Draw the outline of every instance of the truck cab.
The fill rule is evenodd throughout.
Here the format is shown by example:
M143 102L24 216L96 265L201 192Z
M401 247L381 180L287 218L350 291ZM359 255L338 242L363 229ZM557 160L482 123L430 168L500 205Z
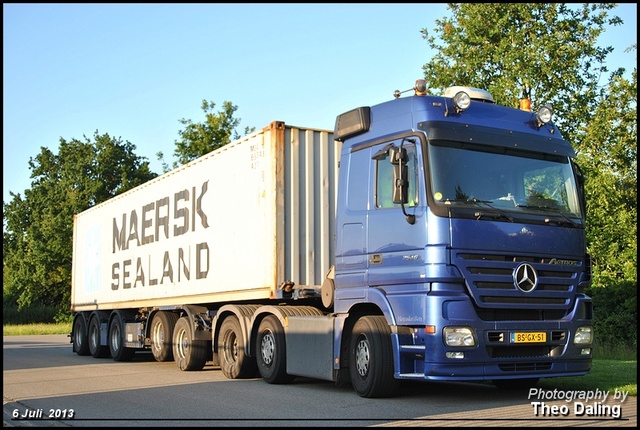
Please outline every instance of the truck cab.
M535 112L498 105L487 91L469 87L451 87L440 96L428 95L424 81L417 80L412 97L402 97L374 106L361 107L337 116L334 138L342 143L335 241L334 312L345 317L342 330L351 331L357 319L354 315L379 315L389 326L394 379L465 381L492 381L498 386L533 385L539 378L585 375L592 365L592 302L583 292L590 282L590 259L586 251L583 178L573 159L576 153L551 120L552 110L548 105ZM360 360L373 352L368 344L359 350L356 342L350 360Z

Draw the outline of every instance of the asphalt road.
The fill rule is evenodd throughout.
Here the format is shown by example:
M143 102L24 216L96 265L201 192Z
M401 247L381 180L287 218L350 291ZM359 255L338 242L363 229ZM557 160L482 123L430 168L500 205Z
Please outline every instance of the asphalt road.
M610 393L606 401L537 400L528 398L528 393L502 391L489 384L441 383L404 383L401 396L388 399L367 399L359 397L350 387L337 387L330 382L299 378L286 385L270 385L259 378L244 380L227 380L217 367L208 364L202 371L183 372L172 362L161 363L154 361L151 355L137 353L132 362L124 363L107 358L80 357L73 353L67 335L3 336L3 426L56 427L364 427L429 427L637 427L637 398L613 399L615 393Z

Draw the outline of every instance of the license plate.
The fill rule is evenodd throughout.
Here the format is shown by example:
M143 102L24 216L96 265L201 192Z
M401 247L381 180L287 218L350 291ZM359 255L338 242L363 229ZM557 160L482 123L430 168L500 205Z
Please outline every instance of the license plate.
M511 343L541 343L546 342L546 332L512 332L511 335Z

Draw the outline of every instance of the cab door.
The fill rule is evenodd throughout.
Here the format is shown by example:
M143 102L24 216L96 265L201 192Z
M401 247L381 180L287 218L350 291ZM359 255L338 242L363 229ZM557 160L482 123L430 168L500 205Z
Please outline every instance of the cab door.
M367 228L367 285L372 286L383 286L387 285L424 282L426 238L426 198L420 141L417 136L406 135L377 144L371 148L370 166L371 180Z

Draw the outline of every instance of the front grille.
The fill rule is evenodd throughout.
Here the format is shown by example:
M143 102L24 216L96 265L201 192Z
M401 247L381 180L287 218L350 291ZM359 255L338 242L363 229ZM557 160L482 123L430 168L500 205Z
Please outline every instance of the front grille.
M542 321L557 320L563 318L566 313L564 310L532 309L498 309L476 308L476 311L480 319L484 321Z
M556 320L565 316L573 307L574 294L577 290L579 276L584 269L582 260L577 260L575 265L554 264L555 259L551 257L465 252L458 252L453 254L453 260L463 273L467 282L467 287L481 318L486 321L527 320L541 321L548 320ZM523 262L529 263L537 273L537 286L533 291L523 292L514 285L513 272Z
M489 355L493 358L524 358L529 357L533 358L538 357L548 357L553 346L545 345L541 345L539 346L512 346L490 347L487 348Z

